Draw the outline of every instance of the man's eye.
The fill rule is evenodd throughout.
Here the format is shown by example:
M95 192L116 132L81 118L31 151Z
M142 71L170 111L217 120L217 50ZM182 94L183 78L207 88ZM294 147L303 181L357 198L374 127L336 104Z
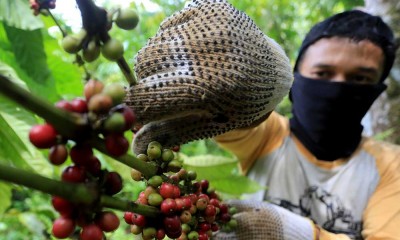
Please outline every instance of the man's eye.
M351 81L355 83L366 84L373 84L377 82L376 80L368 76L358 75L351 77Z
M314 77L322 79L329 79L331 76L330 72L326 71L317 71L313 73Z

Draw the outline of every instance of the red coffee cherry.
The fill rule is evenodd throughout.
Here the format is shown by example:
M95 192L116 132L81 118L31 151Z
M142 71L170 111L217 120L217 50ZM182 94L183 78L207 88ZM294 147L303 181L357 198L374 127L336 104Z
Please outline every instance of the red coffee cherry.
M160 189L160 194L164 199L169 198L175 198L176 194L176 192L175 185L168 183L165 182L161 184Z
M65 145L61 144L57 144L57 145L52 146L49 151L49 161L54 165L60 165L64 163L68 157L68 151Z
M72 213L74 209L74 205L70 202L69 201L57 196L52 196L52 204L55 210L59 212L61 215L66 216L72 216Z
M111 154L110 155L118 157L124 155L127 151L129 147L129 143L127 139L125 138L123 134L117 133L111 133L113 134L108 134L105 138L105 143L107 151Z
M78 113L87 113L88 111L88 107L87 102L83 99L79 98L75 98L70 102L71 108L72 106L72 111Z
M133 225L132 218L134 213L130 212L125 212L123 217L126 223L131 225L132 223Z
M145 227L145 226L147 222L146 217L140 214L134 213L133 212L131 222L136 225L140 227Z
M106 177L104 185L105 193L111 195L113 195L121 191L123 186L122 183L122 179L120 175L116 172L108 172L106 175Z
M49 124L45 124L41 125L36 125L32 127L29 133L29 138L32 144L38 148L43 149L49 148L56 144L57 136L57 132L53 126Z
M175 213L177 209L177 206L175 200L171 198L167 198L162 201L160 208L161 212L165 214L166 215L171 215Z
M116 214L110 211L104 211L106 212L101 212L96 218L96 223L103 231L107 232L111 232L115 230L119 227L120 221Z
M73 233L75 228L75 224L73 220L69 218L64 217L60 217L53 222L52 230L52 234L57 238L64 239L68 237Z
M81 232L80 235L81 240L102 240L103 238L103 233L100 227L95 224L91 224L83 227Z
M79 183L82 182L84 182L86 178L86 174L85 170L81 167L77 166L70 166L65 169L64 170L61 177L62 179L62 181Z
M70 153L71 160L77 165L80 165L85 166L86 164L93 155L93 151L91 147L89 145L77 144L71 148Z

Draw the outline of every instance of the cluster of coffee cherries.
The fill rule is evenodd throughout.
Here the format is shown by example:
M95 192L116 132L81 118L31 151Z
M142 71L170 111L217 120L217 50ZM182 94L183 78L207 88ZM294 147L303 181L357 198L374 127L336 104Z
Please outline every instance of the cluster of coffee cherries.
M158 165L160 173L145 180L147 185L145 190L140 193L136 202L140 204L148 205L160 208L161 216L156 218L147 217L137 213L131 212L125 212L124 217L125 222L131 225L131 232L136 235L141 235L142 239L146 240L151 239L164 239L166 236L173 239L186 240L186 239L195 240L197 239L202 240L210 239L213 232L218 231L221 227L230 228L234 228L237 224L236 220L231 217L235 212L235 208L229 206L221 202L215 190L209 187L209 182L205 180L196 181L197 175L195 171L188 171L182 168L182 163L171 149L163 149L161 145L157 142L148 143L147 154L140 154L136 157L143 161L152 162ZM137 170L132 169L132 178L137 181L144 181L143 176Z
M77 98L70 101L62 100L56 103L56 107L78 115L87 122L90 130L88 136L82 134L79 139L74 139L70 141L60 134L51 124L47 123L33 126L29 133L29 139L34 146L41 149L49 149L48 160L54 165L62 165L70 157L72 163L63 170L61 180L65 182L90 184L96 186L100 194L113 195L121 191L122 187L122 177L116 172L102 169L100 160L94 155L92 147L85 140L94 134L103 137L105 141L105 146L109 154L113 156L119 156L125 154L129 147L129 142L124 136L124 131L131 129L136 119L134 112L122 103L125 93L122 86L115 84L105 86L100 81L92 79L88 81L84 89L85 99ZM86 206L75 204L57 196L53 196L53 207L60 213L60 217L53 224L53 235L58 238L66 238L75 232L76 226L82 227L80 234L82 240L103 240L103 232L115 231L119 224L119 220L113 212L95 209L91 206Z
M56 0L29 0L30 4L30 8L32 9L35 16L39 15L43 9L54 9L56 6Z
M86 29L82 29L77 33L68 35L63 38L61 44L63 49L68 53L75 54L81 51L82 53L82 57L85 62L92 62L98 58L100 54L110 61L117 61L123 56L124 50L122 43L118 40L114 38L110 38L103 42L96 33L88 35ZM132 9L122 9L120 8L109 14L106 28L109 30L114 22L118 27L123 29L128 30L134 29L137 25L139 20L137 13Z

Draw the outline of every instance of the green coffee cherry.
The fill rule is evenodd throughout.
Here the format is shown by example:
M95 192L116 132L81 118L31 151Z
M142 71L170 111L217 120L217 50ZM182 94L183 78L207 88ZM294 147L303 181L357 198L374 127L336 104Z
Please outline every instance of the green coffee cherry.
M98 58L100 54L100 48L97 44L95 40L93 40L89 42L86 48L84 48L82 52L83 60L87 62L92 62Z
M138 159L145 162L149 161L149 160L146 154L140 154L136 156Z
M173 160L168 163L168 168L167 166L168 171L174 172L178 172L182 167L182 163L176 160Z
M137 26L139 19L138 15L137 14L134 10L130 9L120 9L120 10L116 19L115 22L118 27L125 30L129 30L133 29Z
M158 147L158 146L152 145L154 146L149 146L147 149L147 154L149 159L151 160L155 159L159 159L160 158L162 153L161 152L161 148Z
M66 35L62 40L61 44L63 49L68 53L74 54L75 53L79 52L81 49L82 41L78 38L76 36L70 35Z
M122 113L116 112L115 112L105 120L104 124L104 128L106 131L113 132L121 132L124 130L125 124L125 119Z
M173 160L175 156L174 155L173 151L169 149L163 149L161 158L162 158L163 161L168 162Z
M122 57L124 52L124 50L123 46L121 42L115 39L111 38L101 47L101 52L103 56L107 59L111 61L116 61Z
M103 93L111 97L113 102L113 105L117 105L123 102L123 100L125 97L126 93L124 88L122 85L115 83L108 85L103 89Z
M153 206L157 206L161 205L162 201L164 200L162 196L158 193L150 193L148 197L148 201L149 205Z
M153 187L156 188L161 185L163 181L161 177L161 176L156 175L152 177L147 181L147 183L148 185Z

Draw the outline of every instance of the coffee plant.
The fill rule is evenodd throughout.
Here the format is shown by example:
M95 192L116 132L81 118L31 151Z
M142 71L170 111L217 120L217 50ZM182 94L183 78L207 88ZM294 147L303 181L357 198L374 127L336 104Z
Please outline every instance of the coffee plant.
M119 217L111 209L124 211L123 222L130 225L131 234L140 235L142 239L210 239L214 231L233 229L237 223L232 217L236 210L221 202L221 198L205 179L198 179L196 171L184 169L178 145L169 149L154 141L149 143L146 154L133 155L129 153L129 141L125 136L126 131L135 131L139 128L133 110L124 105L125 90L123 86L115 83L106 85L101 81L92 77L86 69L84 92L81 97L70 100L60 100L54 105L34 95L9 79L9 77L0 75L1 84L0 93L43 118L46 122L32 126L29 132L29 140L35 148L48 150L48 161L55 166L65 166L59 180L50 179L28 171L4 165L0 165L0 179L18 184L50 194L52 207L60 215L53 221L51 233L55 238L63 239L78 235L81 240L99 240L107 238L105 233L114 231L121 225ZM137 26L139 19L135 10L118 8L109 11L97 6L90 0L76 0L82 16L82 30L75 34L69 34L60 25L50 11L56 7L56 0L29 0L34 16L42 14L49 15L56 22L62 33L61 48L66 52L75 56L75 63L82 67L102 56L106 59L117 63L129 84L136 84L136 80L123 56L124 48L120 41L110 36L109 31L114 25L125 30L131 30ZM94 151L107 155L131 168L132 181L144 182L146 186L135 202L113 196L121 191L124 182L118 171L110 171L103 167Z

